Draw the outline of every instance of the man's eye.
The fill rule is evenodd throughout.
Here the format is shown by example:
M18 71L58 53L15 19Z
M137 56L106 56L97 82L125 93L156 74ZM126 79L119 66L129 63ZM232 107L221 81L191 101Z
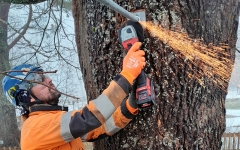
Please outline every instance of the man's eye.
M46 75L40 75L42 79L41 78L42 82L44 82L46 77L44 76Z
M43 78L39 75L36 75L34 81L39 82L43 82Z
M42 78L37 78L36 82L37 81L38 82L42 82Z

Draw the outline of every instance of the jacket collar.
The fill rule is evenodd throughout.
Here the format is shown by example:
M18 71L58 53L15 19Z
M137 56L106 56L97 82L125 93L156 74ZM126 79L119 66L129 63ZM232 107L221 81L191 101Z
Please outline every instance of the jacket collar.
M36 104L34 105L29 108L29 112L32 113L30 112L43 111L58 111L56 110L64 111L68 111L68 107L60 106L56 105L42 104Z

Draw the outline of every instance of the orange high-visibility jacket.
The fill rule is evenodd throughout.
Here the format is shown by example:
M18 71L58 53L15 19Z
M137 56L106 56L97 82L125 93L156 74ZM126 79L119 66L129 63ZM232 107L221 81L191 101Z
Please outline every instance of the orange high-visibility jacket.
M138 110L131 107L126 99L127 94L130 92L131 86L125 78L120 75L118 75L103 92L98 98L90 101L88 105L79 110L72 111L68 112L59 110L47 111L38 111L30 112L29 118L25 121L22 127L21 134L21 149L24 150L80 150L85 149L81 141L92 141L112 135L127 125L136 114Z

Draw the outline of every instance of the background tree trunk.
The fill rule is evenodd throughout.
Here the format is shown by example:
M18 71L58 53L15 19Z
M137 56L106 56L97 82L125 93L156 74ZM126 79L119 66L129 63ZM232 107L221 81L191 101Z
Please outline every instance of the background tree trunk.
M2 145L0 145L0 147L17 146L19 145L20 140L20 136L17 124L15 109L6 98L3 92L2 88L2 84L1 83L0 90L0 118L0 139L5 143ZM0 2L0 20L1 18L0 25L0 71L5 71L10 69L9 60L9 54L7 42L7 24L3 22L8 22L8 14L10 6L10 4ZM3 77L0 73L0 80L1 82Z
M208 78L203 77L204 86L200 85L197 79L188 77L188 73L194 74L191 68L198 70L199 68L177 56L177 52L163 42L151 37L149 33L145 32L145 40L144 44L148 64L144 71L154 80L157 97L157 105L151 109L140 110L139 115L125 128L115 135L98 142L96 144L97 149L153 149L157 150L162 149L210 149L219 150L221 146L221 137L225 129L225 101L227 86L221 89ZM118 41L117 32L121 25L126 19L112 10L96 1L81 1L73 0L73 13L75 21L76 39L81 67L83 74L88 97L90 99L94 98L106 88L115 75L121 71L121 67L123 56L122 48ZM237 8L238 2L234 0L200 0L196 1L182 0L165 0L157 1L153 0L145 1L115 0L119 5L130 11L143 8L146 10L147 20L160 24L166 29L174 31L184 31L193 39L199 39L208 45L212 44L217 45L221 43L228 44L229 48L225 49L230 56L229 58L234 62L237 27L238 24L236 20L238 16ZM231 72L232 63L229 66Z

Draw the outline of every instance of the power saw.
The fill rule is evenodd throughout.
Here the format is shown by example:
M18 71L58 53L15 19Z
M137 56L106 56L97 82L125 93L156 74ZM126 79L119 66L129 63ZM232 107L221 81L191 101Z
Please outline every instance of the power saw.
M145 74L143 70L142 70L136 80L137 84L136 94L137 104L139 108L146 108L152 106L156 104L155 97L155 93L153 83ZM119 41L122 45L126 53L127 53L134 43L139 41L140 42L144 42L143 31L142 25L138 22L134 22L130 20L129 20L124 23L118 32L118 37Z

